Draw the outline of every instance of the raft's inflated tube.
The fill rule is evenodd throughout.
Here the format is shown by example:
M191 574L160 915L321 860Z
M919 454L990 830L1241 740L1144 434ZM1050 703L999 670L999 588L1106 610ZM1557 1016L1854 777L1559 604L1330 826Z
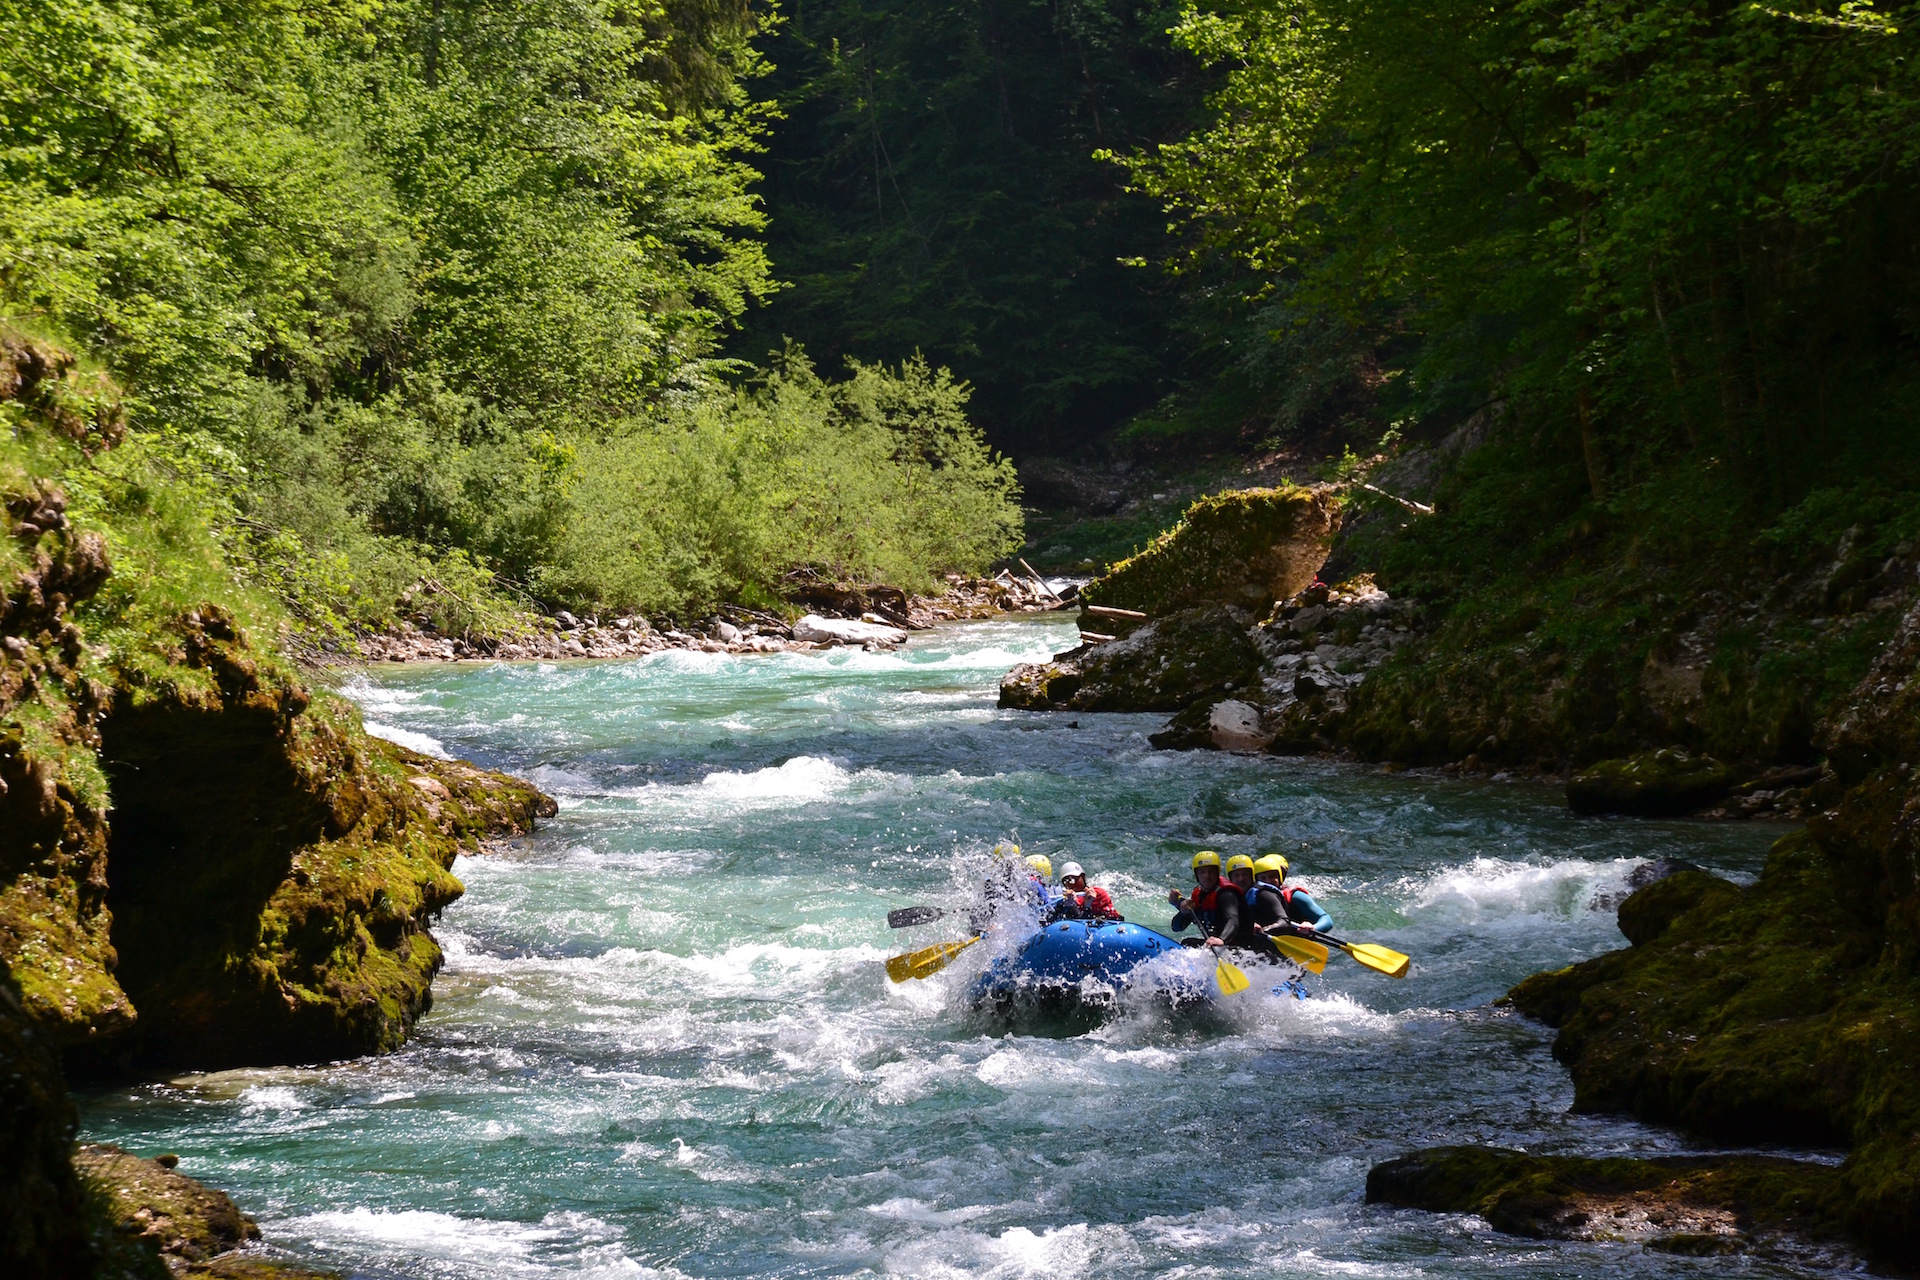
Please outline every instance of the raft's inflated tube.
M975 1006L1044 1000L1072 1002L1106 997L1133 985L1134 971L1154 959L1185 950L1177 940L1133 923L1097 921L1059 921L1041 928L998 959L976 979L968 995ZM1210 968L1203 974L1158 970L1152 985L1180 1003L1212 999L1214 992Z

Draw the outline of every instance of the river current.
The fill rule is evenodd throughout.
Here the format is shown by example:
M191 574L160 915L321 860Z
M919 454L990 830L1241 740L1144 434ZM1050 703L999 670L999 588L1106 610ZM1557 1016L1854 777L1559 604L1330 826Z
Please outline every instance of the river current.
M1485 1141L1551 1154L1687 1151L1676 1135L1616 1118L1571 1116L1571 1083L1549 1054L1550 1031L1489 1003L1520 977L1622 945L1611 911L1635 865L1663 853L1748 879L1779 827L1573 819L1553 789L1298 760L1152 751L1145 739L1163 717L999 712L993 704L1001 673L1073 642L1072 624L1051 619L943 627L892 655L849 651L740 657L675 651L632 662L385 668L347 686L376 733L529 776L561 801L537 836L455 866L468 891L434 928L448 955L431 1010L404 1051L325 1067L207 1073L82 1096L84 1137L181 1155L181 1170L229 1191L293 1257L368 1277L1685 1276L1801 1274L1784 1261L1673 1257L1632 1246L1541 1242L1499 1236L1478 1219L1367 1207L1361 1197L1369 1164L1416 1146ZM1028 851L1080 860L1129 917L1162 930L1193 851L1283 852L1351 939L1379 941L1416 957L1399 983L1337 957L1302 1002L1259 985L1203 1020L1141 1002L1099 1026L997 1026L968 1011L963 996L984 944L929 981L890 985L886 956L961 935L949 923L888 931L889 907L959 902L998 840L1013 835Z

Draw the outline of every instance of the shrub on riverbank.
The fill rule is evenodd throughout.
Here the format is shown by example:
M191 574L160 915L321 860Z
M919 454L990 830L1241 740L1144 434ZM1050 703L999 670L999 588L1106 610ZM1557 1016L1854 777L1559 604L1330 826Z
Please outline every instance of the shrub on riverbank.
M979 572L1020 545L1021 526L1013 464L989 451L964 414L968 388L916 358L896 370L853 364L845 382L828 382L793 351L758 385L699 398L603 439L582 441L570 471L549 554L530 569L540 595L594 608L680 614L722 601L773 604L780 575L797 566L815 566L835 578L930 590L939 571Z
M0 71L0 320L27 321L97 359L125 390L133 444L111 467L165 471L245 579L281 599L306 630L335 634L422 619L441 631L499 633L530 602L682 609L766 592L781 571L808 562L914 587L936 570L978 568L1018 539L1011 478L964 421L964 388L913 362L896 375L862 367L831 389L793 358L755 390L738 390L752 370L714 356L719 335L773 289L749 164L764 120L741 86L757 72L755 10L732 6L639 12L615 0L478 0L449 12L420 0L361 6L86 5L58 0L13 11Z

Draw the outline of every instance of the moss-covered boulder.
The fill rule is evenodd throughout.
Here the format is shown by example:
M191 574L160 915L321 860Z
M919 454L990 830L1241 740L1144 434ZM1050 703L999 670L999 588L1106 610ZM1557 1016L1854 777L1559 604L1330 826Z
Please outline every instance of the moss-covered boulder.
M460 764L432 760L367 737L350 703L314 693L270 639L284 617L255 599L227 568L204 514L153 469L109 464L122 427L111 388L52 347L0 328L0 913L0 959L24 1016L74 1065L203 1067L325 1059L394 1047L423 1010L440 956L425 923L462 891L448 870L456 853L490 835L523 832L553 803L525 783ZM66 482L92 505L69 503Z
M85 1144L73 1154L73 1165L95 1199L92 1208L126 1260L136 1265L116 1270L147 1271L137 1264L148 1261L155 1276L223 1278L227 1280L337 1280L339 1275L242 1252L262 1239L257 1225L224 1193L178 1171L176 1157L142 1158L111 1144Z
M1419 1151L1375 1166L1367 1178L1366 1201L1437 1212L1476 1213L1499 1231L1528 1237L1632 1242L1665 1251L1697 1255L1740 1251L1765 1234L1788 1232L1817 1239L1839 1234L1843 1193L1839 1172L1825 1164L1766 1157L1712 1157L1618 1158L1543 1157L1499 1148L1460 1146Z
M1696 756L1680 748L1666 748L1626 758L1597 762L1569 778L1566 791L1569 806L1575 813L1650 816L1676 816L1697 811L1726 796L1735 781L1734 770L1712 757Z
M1083 589L1080 599L1087 604L1143 611L1155 617L1203 605L1230 605L1264 614L1274 602L1288 599L1309 585L1328 555L1340 520L1340 498L1331 490L1285 485L1277 488L1234 491L1200 499L1189 508L1179 523Z
M111 1216L122 1233L138 1239L164 1258L182 1264L203 1261L261 1239L255 1221L242 1213L229 1196L177 1171L172 1160L140 1158L112 1144L84 1144L73 1154L74 1167L108 1199Z
M463 891L449 870L454 856L490 835L523 833L554 804L526 783L459 763L437 761L363 734L354 707L329 695L315 696L279 661L259 652L220 610L198 609L175 622L176 647L165 673L133 672L101 725L101 756L113 793L107 876L118 978L142 1013L141 1023L113 1052L119 1061L156 1066L218 1066L318 1060L393 1049L430 1004L429 984L442 959L426 924Z
M1120 640L1088 646L1046 664L1022 664L1003 679L1000 698L1002 707L1088 711L1174 711L1252 683L1259 665L1259 654L1249 634L1253 618L1242 610L1217 605L1177 611L1141 627Z
M1674 921L1689 913L1700 912L1703 918L1717 910L1731 907L1739 898L1739 889L1730 882L1695 867L1678 871L1638 890L1621 903L1618 912L1618 924L1622 932L1634 946L1646 945L1664 934Z

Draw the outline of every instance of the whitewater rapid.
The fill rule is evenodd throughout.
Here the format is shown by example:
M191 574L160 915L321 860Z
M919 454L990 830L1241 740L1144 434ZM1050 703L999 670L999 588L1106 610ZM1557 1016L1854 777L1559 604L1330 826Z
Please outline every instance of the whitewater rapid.
M1048 620L945 627L892 654L656 655L633 662L386 668L347 686L377 734L528 775L560 800L560 814L535 837L454 866L468 891L435 928L447 954L431 1013L401 1053L328 1066L205 1074L84 1096L86 1136L180 1155L182 1170L229 1190L294 1257L370 1277L731 1276L1484 1276L1797 1274L1781 1265L1499 1237L1476 1218L1370 1208L1360 1198L1369 1164L1410 1147L1468 1141L1581 1153L1686 1150L1676 1136L1618 1119L1570 1116L1571 1086L1548 1052L1549 1032L1489 1004L1517 979L1621 944L1610 909L1643 859L1678 855L1738 877L1757 870L1774 828L1573 819L1551 790L1307 761L1151 751L1159 717L1034 715L994 708L999 674L1071 642L1071 625ZM1336 959L1305 1003L1256 988L1201 1026L1144 1004L1093 1030L999 1027L968 1011L960 993L987 958L978 946L933 981L889 984L884 957L955 935L939 924L889 932L889 907L962 901L994 841L1010 836L1059 862L1076 857L1131 919L1166 928L1165 888L1185 882L1191 852L1281 850L1347 933L1413 954L1413 973L1398 984Z

